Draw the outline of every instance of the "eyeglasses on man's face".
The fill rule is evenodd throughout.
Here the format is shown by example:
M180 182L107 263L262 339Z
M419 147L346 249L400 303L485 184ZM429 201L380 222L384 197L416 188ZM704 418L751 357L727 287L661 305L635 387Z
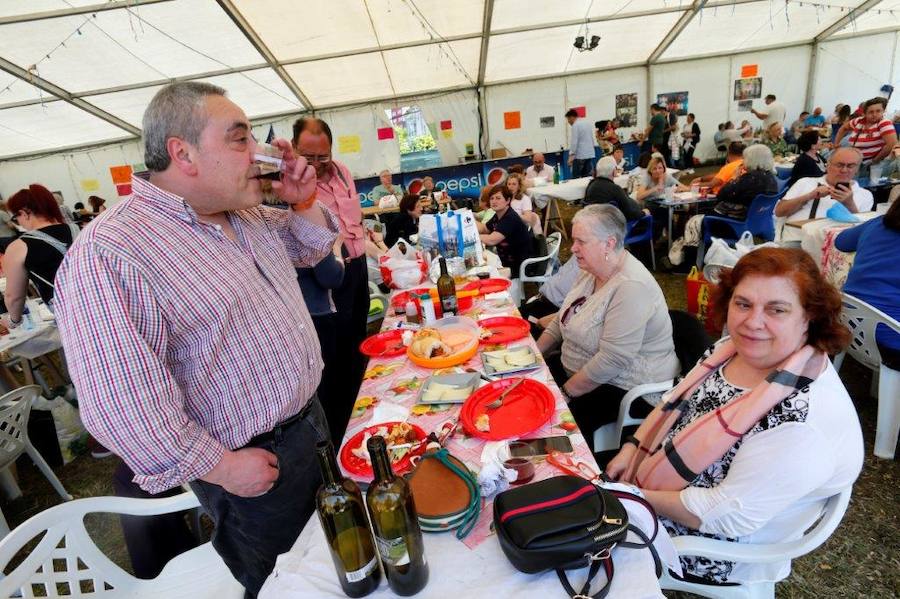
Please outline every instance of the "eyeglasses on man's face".
M834 162L830 164L839 170L853 170L857 169L861 164L858 162L847 163L843 162Z
M316 163L327 163L331 161L331 155L324 155L304 154L300 154L309 164Z

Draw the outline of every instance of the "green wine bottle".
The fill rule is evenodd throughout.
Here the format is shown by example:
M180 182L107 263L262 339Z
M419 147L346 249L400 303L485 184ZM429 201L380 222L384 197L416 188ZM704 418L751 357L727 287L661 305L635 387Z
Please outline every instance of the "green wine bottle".
M340 584L346 595L350 597L364 597L378 588L381 575L361 493L356 483L344 477L338 467L331 441L317 443L316 451L323 475L323 484L317 492L317 511L323 530L328 541Z
M447 264L445 259L442 255L439 259L440 269L440 274L436 284L442 312L442 317L453 316L458 314L458 304L454 279L448 272Z
M425 557L423 539L410 489L404 478L395 476L392 470L383 436L373 436L366 443L372 461L375 478L367 492L366 501L375 534L375 539L390 588L398 595L405 596L413 595L421 590L428 582L428 568Z

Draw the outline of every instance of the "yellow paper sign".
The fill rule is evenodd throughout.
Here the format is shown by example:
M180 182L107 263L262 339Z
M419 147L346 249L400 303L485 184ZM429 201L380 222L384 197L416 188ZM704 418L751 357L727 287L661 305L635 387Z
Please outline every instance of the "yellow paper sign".
M446 130L442 130L441 133L444 139L452 139L453 137L453 131L452 129L448 129Z
M338 136L338 153L342 154L359 153L361 150L361 140L359 135L350 135L346 136Z
M85 192L93 192L99 190L100 184L97 179L84 179L80 181L80 185L81 189Z

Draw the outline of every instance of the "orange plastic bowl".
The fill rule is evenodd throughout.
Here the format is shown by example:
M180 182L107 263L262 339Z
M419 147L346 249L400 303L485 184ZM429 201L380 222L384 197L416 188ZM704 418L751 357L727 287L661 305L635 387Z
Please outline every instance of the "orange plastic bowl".
M413 353L410 346L407 350L407 354L410 361L419 366L432 369L446 368L464 363L474 356L479 346L479 326L472 320L465 317L447 317L436 322L432 327L441 332L458 330L463 333L471 335L471 340L452 354L433 358L424 358Z

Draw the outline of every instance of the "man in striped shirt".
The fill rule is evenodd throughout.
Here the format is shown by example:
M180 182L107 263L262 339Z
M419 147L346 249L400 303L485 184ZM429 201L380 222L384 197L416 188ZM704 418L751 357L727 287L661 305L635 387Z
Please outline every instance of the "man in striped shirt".
M284 176L272 188L293 210L264 207L254 156L256 146L247 117L217 86L185 81L164 87L152 100L142 120L149 181L133 179L133 195L94 220L70 249L56 279L57 318L85 425L99 441L122 457L135 473L134 481L153 494L189 482L216 525L213 544L249 596L255 596L279 554L289 550L314 508L314 496L321 479L313 456L316 442L327 437L327 427L315 391L323 369L316 334L296 280L294 266L312 266L330 251L338 230L333 214L314 201L315 173L303 158L295 157L287 140L272 142L284 151Z

